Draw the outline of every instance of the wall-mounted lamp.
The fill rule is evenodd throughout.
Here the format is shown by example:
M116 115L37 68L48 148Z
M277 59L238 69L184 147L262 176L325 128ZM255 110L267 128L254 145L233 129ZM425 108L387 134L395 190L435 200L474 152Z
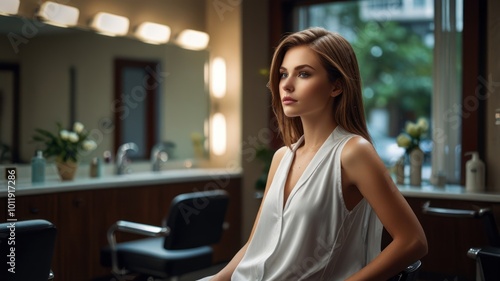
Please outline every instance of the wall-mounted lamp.
M105 35L112 36L123 36L128 33L129 25L129 19L125 17L108 13L100 12L94 16L91 22L90 26L98 32Z
M215 113L212 118L212 143L211 141L212 146L211 148L214 154L219 156L224 154L226 151L226 121L225 116L221 113Z
M220 57L216 57L212 62L211 77L212 77L211 86L213 96L217 98L222 98L225 96L226 92L226 64L224 59Z
M20 2L19 0L3 0L1 1L0 2L0 15L13 15L18 13Z
M37 15L39 17L45 22L49 24L64 27L74 26L78 23L79 11L77 8L70 6L64 5L49 1L46 1L41 5Z
M170 38L171 30L168 26L155 23L151 22L144 22L138 26L135 32L135 36L141 40L148 43L157 44L163 44L168 42Z
M184 30L177 36L176 41L181 47L192 50L201 50L205 49L208 45L209 40L209 36L207 33L199 31L189 29L185 29L187 30Z

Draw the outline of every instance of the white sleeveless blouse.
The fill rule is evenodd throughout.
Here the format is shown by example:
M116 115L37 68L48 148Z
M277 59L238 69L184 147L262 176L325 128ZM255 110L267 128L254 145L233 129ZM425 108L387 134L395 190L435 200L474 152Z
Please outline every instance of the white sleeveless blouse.
M359 270L379 254L382 230L382 225L365 198L351 211L347 210L343 200L341 180L341 152L347 141L354 135L337 126L313 158L291 192L285 206L283 203L285 182L296 150L303 141L303 137L289 150L285 154L277 170L263 205L261 215L253 237L244 256L232 276L232 280L238 281L255 280L344 280Z

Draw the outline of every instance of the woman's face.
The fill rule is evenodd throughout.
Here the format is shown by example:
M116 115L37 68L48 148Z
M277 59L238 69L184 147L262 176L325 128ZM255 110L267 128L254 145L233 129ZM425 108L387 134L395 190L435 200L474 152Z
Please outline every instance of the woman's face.
M334 99L330 98L335 94L334 85L329 81L327 71L322 65L317 54L307 46L297 46L288 50L285 55L280 70L280 76L279 89L282 105L284 112L287 117L309 117L318 118L325 114L330 118L332 108L331 103Z

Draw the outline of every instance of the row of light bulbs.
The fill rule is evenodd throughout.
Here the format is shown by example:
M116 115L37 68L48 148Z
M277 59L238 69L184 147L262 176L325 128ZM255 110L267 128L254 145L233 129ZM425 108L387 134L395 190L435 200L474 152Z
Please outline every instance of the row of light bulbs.
M78 8L50 1L46 1L40 5L37 15L40 19L49 24L64 27L76 26L78 22L79 12ZM93 17L90 23L90 27L97 32L109 36L124 36L128 34L129 30L129 19L125 17L104 12L100 12ZM145 42L153 44L164 44L170 41L171 34L171 30L169 26L151 22L144 22L135 29L134 35L139 39ZM197 50L203 50L208 46L209 36L207 33L190 29L185 29L176 37L175 43L186 49ZM20 2L19 0L2 0L0 3L0 14L14 15L18 13Z

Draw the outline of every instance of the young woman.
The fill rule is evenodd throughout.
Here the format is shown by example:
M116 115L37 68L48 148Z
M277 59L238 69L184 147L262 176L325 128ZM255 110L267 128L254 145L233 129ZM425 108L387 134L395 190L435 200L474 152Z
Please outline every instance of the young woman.
M427 242L419 221L393 182L388 171L374 149L366 126L361 90L361 81L356 57L350 44L341 36L321 28L312 28L288 35L278 46L272 61L269 84L272 94L272 104L285 145L274 154L264 198L248 241L220 273L203 280L288 280L387 280L427 253ZM382 252L380 246L382 225L394 239Z

